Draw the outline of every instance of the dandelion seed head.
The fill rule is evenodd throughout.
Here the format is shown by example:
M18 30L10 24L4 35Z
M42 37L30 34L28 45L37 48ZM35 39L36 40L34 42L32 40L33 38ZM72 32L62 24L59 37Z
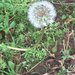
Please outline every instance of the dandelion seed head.
M51 2L45 1L38 1L40 2L36 2L31 5L28 12L28 16L29 20L32 24L34 26L37 28L42 28L46 26L50 23L50 24L54 22L55 20L56 14L57 16L55 8L53 5L54 4L49 3Z

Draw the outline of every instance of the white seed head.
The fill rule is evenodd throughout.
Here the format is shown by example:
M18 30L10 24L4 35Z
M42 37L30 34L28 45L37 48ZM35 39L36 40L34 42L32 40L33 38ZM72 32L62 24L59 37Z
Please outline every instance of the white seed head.
M54 6L52 6L54 5L47 1L38 1L40 2L36 2L31 5L28 12L28 16L29 20L32 24L34 26L37 28L42 28L48 25L49 24L53 23L55 20L55 18L57 14Z

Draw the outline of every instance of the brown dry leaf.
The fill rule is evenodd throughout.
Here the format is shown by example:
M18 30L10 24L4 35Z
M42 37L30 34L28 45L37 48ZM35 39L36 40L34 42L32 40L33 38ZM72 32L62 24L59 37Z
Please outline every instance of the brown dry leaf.
M19 64L21 60L21 58L20 54L17 54L13 56L13 61L17 64Z
M75 73L68 73L68 75L75 75Z
M64 24L67 24L74 21L75 19L75 18L69 18L65 20Z

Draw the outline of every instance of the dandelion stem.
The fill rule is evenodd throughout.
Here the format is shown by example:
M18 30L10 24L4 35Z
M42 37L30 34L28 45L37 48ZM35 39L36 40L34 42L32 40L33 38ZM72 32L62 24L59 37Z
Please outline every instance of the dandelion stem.
M41 32L41 34L40 38L35 45L34 48L37 48L39 44L42 40L42 38L44 34L44 27Z
M28 48L29 49L25 48L27 49L20 48L16 48L9 46L5 46L9 49L19 51L28 51L30 49ZM0 47L2 47L2 44L0 44Z

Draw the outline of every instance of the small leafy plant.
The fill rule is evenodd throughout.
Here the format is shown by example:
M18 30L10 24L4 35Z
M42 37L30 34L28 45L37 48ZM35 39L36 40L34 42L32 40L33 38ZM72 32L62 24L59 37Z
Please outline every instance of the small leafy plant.
M75 72L73 68L71 71L70 67L71 66L73 66L74 69L75 64L74 65L75 47L75 4L68 4L64 2L66 1L61 1L59 0L59 4L57 0L47 0L52 3L53 3L56 8L57 14L57 16L54 23L46 25L48 26L43 29L39 29L36 28L32 25L31 24L28 19L28 10L30 6L33 3L37 1L38 0L0 0L0 75L18 75L26 74L28 71L33 72L32 70L36 67L36 65L43 61L44 65L43 65L47 70L46 72L55 73L57 74L55 75L68 75L65 73L73 72L73 71ZM62 67L59 69L60 66L54 65L58 63L56 63L52 65L52 68L50 64L51 64L54 62L52 61L59 61L57 62L61 61ZM66 68L65 66L66 60L67 62L70 66L67 66ZM42 18L42 21L46 20L47 18L43 17L45 18ZM72 62L70 64L68 61L69 58ZM47 67L46 64L47 66L47 62L49 63ZM43 36L42 33L41 32L43 30ZM48 58L48 59L45 58L49 57ZM43 69L43 68L41 69L42 71ZM65 0L68 1L70 0ZM42 36L41 38L41 34ZM64 44L63 42L64 40ZM62 61L63 59L63 63ZM44 64L44 60L45 62ZM48 68L48 67L49 66L49 69ZM38 69L40 70L40 68ZM41 21L40 22L41 24ZM47 61L46 60L49 60ZM50 63L49 62L52 62ZM39 65L38 66L39 68ZM52 71L53 69L53 72Z

